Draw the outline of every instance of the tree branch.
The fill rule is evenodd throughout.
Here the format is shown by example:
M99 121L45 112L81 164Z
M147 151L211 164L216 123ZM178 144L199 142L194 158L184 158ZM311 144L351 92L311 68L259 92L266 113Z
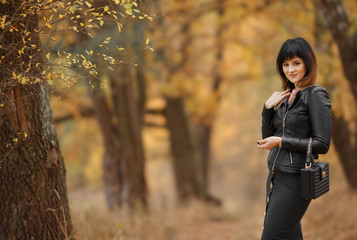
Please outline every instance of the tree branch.
M67 121L73 120L77 118L86 118L84 117L90 118L94 117L94 111L93 107L85 106L79 106L76 113L70 112L66 113L61 116L55 116L54 119L54 123L57 124L63 123ZM167 109L164 108L160 109L147 109L145 110L145 114L156 115L163 116L166 110ZM145 122L144 125L146 127L166 127L166 125L162 125L151 122Z

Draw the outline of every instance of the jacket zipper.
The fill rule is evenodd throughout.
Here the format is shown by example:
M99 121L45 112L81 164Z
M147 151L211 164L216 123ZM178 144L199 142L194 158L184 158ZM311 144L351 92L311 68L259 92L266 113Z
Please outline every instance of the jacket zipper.
M276 156L273 162L272 169L272 171L275 171L275 164L278 156L280 152L280 148L279 148ZM285 113L284 117L283 118L283 128L282 137L284 136L285 120L288 113L288 109ZM292 162L292 158L290 158L291 163Z
M287 111L283 119L283 132L282 136L284 136L285 121L288 111ZM289 151L289 154L290 164L293 164L292 155L291 156L291 151Z

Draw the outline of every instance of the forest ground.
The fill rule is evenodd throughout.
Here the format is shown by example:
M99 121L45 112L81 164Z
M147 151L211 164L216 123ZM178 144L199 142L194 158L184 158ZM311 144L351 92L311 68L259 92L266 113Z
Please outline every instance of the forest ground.
M122 210L110 211L107 207L103 190L99 188L71 189L69 193L71 212L77 239L90 240L94 239L145 240L249 240L260 239L264 207L264 191L249 195L238 189L234 193L223 195L224 206L220 207L206 205L198 201L193 201L184 206L176 204L173 188L173 182L169 179L170 165L162 162L151 164L161 166L149 166L148 175L161 177L159 184L151 189L150 196L150 209L148 213L140 211L134 215ZM340 165L336 163L331 163L332 167L330 192L318 199L313 200L302 222L305 240L352 240L357 239L357 229L355 225L357 221L357 194L350 192L344 179ZM239 195L235 199L235 203L228 199Z

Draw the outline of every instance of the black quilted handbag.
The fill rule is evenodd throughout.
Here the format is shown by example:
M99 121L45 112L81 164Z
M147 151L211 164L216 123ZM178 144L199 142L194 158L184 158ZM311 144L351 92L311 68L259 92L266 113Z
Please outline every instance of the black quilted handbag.
M302 197L311 199L315 199L319 197L329 191L329 164L326 162L315 162L313 156L311 152L311 144L312 140L310 137L307 149L307 154L306 159L305 168L301 169L301 193Z

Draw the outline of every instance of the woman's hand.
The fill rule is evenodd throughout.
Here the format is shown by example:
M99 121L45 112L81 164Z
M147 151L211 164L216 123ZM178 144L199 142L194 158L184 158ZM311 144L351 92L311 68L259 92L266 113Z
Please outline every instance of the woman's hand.
M259 149L264 149L269 150L273 149L273 148L281 143L282 138L280 137L271 136L271 137L266 138L262 140L258 140L257 145Z
M269 109L278 105L283 99L291 94L290 91L290 89L288 89L282 92L274 92L271 96L265 103L265 108L268 109Z

